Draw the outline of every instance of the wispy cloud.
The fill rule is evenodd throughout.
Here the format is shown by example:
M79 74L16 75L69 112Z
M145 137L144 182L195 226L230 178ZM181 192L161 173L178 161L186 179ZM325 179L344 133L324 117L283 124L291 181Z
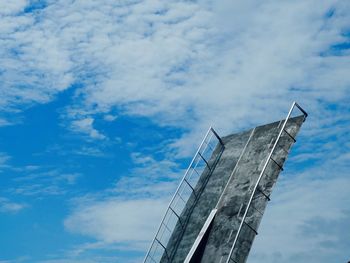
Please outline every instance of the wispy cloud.
M341 155L334 159L330 159L301 173L283 175L273 194L271 203L263 220L260 233L252 249L251 262L281 262L285 263L294 262L330 262L334 261L345 262L349 259L346 247L350 246L350 241L344 230L349 228L350 211L348 205L350 198L348 191L350 180L349 176L350 160L349 152L345 155Z
M342 177L333 178L314 167L333 159L338 161L336 168L345 170L349 149L350 51L344 43L349 43L350 6L347 0L339 1L299 0L290 2L278 1L162 1L156 0L134 1L73 1L68 0L48 1L46 7L34 12L25 12L31 1L17 0L0 3L0 59L0 110L15 115L31 105L49 102L59 93L75 85L75 91L63 117L69 123L66 127L93 140L108 139L108 134L100 131L95 124L96 116L104 115L104 121L113 121L115 110L121 115L146 117L160 126L169 125L180 128L181 134L171 143L167 142L167 150L173 154L175 148L179 157L189 156L194 146L208 126L213 125L223 134L281 118L292 100L298 100L311 114L303 130L303 143L297 149L300 154L292 158L300 164L305 164L305 171L286 186L282 184L279 194L289 200L277 207L280 222L287 222L284 214L290 206L306 213L296 213L295 218L301 225L283 224L292 237L316 218L321 218L317 223L328 222L328 208L339 216L333 220L341 222L345 212L332 210L341 200L333 196L339 186L343 192L342 185L348 185L345 171ZM129 175L119 180L114 187L89 200L82 198L64 223L70 231L91 236L103 242L143 242L157 223L153 223L160 214L166 197L173 190L179 169L166 154L162 158L133 154L134 161L137 166ZM52 186L45 178L56 178L49 175L36 177L37 183L32 185L23 181L22 193L33 193L44 190L48 193L62 193L61 183L74 182L74 177L63 178L59 179ZM293 239L290 243L271 241L275 246L275 256L264 254L270 261L289 262L294 252L280 256L281 244L292 247L300 241ZM303 196L313 203L318 199L325 201L324 206L307 206ZM0 126L7 125L10 121L5 115L1 117ZM312 241L315 246L320 242L333 242L322 237ZM133 231L131 223L140 234L133 232L128 239L126 231ZM6 157L0 157L0 165L6 165ZM335 174L334 169L327 167L328 174ZM302 253L299 246L295 245L295 251ZM329 196L331 201L323 200L324 196ZM87 150L80 153L95 153ZM142 225L148 220L148 226Z
M57 170L50 170L45 172L37 171L33 173L29 173L24 176L14 178L13 180L17 186L8 190L10 192L14 194L24 195L28 196L43 195L61 195L67 193L67 188L75 184L77 180L82 174L76 173L63 173Z
M114 188L109 190L121 196L127 196L130 198L145 198L149 197L154 198L166 196L174 191L178 182L181 177L184 170L180 169L179 165L174 161L170 159L166 160L163 159L159 160L150 155L144 155L140 153L135 153L132 155L135 167L128 176L123 177L118 180Z
M107 249L111 246L112 249L125 250L126 246L129 250L144 251L148 244L150 239L154 233L166 206L170 199L170 195L174 191L183 171L174 162L161 160L159 161L152 156L146 156L136 152L133 156L135 167L128 176L123 177L116 182L115 186L96 195L79 198L73 201L73 209L71 213L64 222L65 228L71 232L89 236L94 238L98 243L100 247ZM76 252L83 253L87 250L96 249L94 246L85 246L77 248Z
M0 165L5 165L3 164L7 163L7 161L11 159L11 156L10 156L5 153L0 153Z
M5 85L2 89L1 104L4 109L19 109L18 105L47 102L58 92L69 87L74 79L83 84L78 90L72 106L86 112L107 113L116 106L128 114L150 117L162 125L169 124L186 128L195 138L211 123L224 132L260 122L272 120L280 116L292 99L297 99L320 117L324 102L345 101L350 80L346 69L350 66L346 47L340 55L325 51L342 48L341 43L348 41L346 33L349 7L345 2L296 1L292 3L243 1L233 3L226 1L220 3L205 1L194 2L182 1L134 1L119 3L106 1L102 4L93 1L85 2L74 2L62 0L49 3L47 7L34 13L18 14L9 10L3 18L8 24L0 28L5 33L14 35L9 39L2 39L4 48L1 56L6 58L2 68L6 69L2 75ZM89 115L77 120L73 118L71 128L81 128L84 133L98 140L104 136L92 127L93 117ZM18 1L10 10L22 10L26 2ZM186 143L180 141L177 146L184 148Z
M2 2L0 4L0 14L5 15L12 15L20 12L24 10L24 8L28 5L28 1L26 0L15 0L8 3L4 2Z
M11 156L10 156L6 153L0 152L0 173L1 173L3 169L11 169L12 167L9 163L10 158L11 160Z
M0 197L0 212L5 213L16 213L20 211L26 207L26 205L19 203L13 202L6 198Z
M89 136L94 139L103 139L106 137L98 131L93 127L94 119L92 118L83 118L85 119L81 119L73 121L71 126L74 131L79 132L80 132Z
M100 149L96 147L95 147L84 146L79 149L75 150L72 152L73 154L89 156L96 157L101 157L106 156L106 153L105 153Z
M33 14L28 14L24 12L30 1L23 1L19 0L1 4L1 13L0 40L1 44L0 55L1 59L0 66L2 70L0 77L2 85L0 92L0 107L3 113L9 112L13 115L26 107L36 103L44 103L50 101L55 94L69 87L72 82L72 76L69 72L70 68L69 54L60 48L60 40L53 32L46 34L43 24L36 23L38 17Z
M19 257L15 258L17 259L9 260L1 260L0 258L0 263L18 263L25 262L31 259L30 258L29 256L21 256Z
M67 229L73 232L90 236L98 240L102 240L107 243L111 243L115 242L122 243L127 243L129 247L137 247L137 243L144 242L148 242L150 237L153 233L162 213L165 208L166 203L163 199L156 200L152 199L132 200L121 200L109 198L110 199L102 201L84 202L82 207L79 207L70 217L65 220L65 225ZM141 249L145 249L144 245ZM148 224L152 222L155 224ZM142 217L142 223L140 220Z
M7 121L9 120L3 119L0 118L0 127L11 125L11 122Z
M108 114L104 116L104 120L110 122L115 121L118 117L118 116L110 114Z

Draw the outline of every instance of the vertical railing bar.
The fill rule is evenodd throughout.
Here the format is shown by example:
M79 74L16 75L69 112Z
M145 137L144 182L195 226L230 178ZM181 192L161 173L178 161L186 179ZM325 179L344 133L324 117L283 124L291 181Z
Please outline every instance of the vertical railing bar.
M168 255L166 247L161 243L161 241L156 238L155 239L163 248L166 254L168 259L169 259L169 255Z
M231 257L239 236L246 217L250 206L252 202L254 195L262 177L264 173L270 159L282 134L283 130L285 127L289 119L296 104L296 102L293 102L293 103L284 122L284 123L281 128L278 135L273 147L270 152L261 172L255 185L251 196L250 197L247 207L244 214L237 232L227 260L226 259L226 263L229 263Z
M192 168L192 173L189 175L192 176L193 175L193 171L199 176L200 176L199 172L194 168ZM189 181L191 178L192 177L188 177Z
M152 257L154 256L149 255L149 257L153 262L157 263L157 261Z
M204 141L205 146L204 149L202 151L198 151L198 153L203 160L204 158L202 154L206 151L209 146L209 145L205 139ZM213 136L213 133L211 133L210 137L209 135L209 140L207 141L210 141ZM205 160L204 161L207 163ZM212 132L212 129L211 130Z
M253 228L250 224L244 221L245 225L249 227L247 228L250 228L257 236L258 234L257 230Z
M187 184L192 190L192 192L196 195L195 191L191 184L186 180L188 179L184 179L184 180Z
M209 140L207 135L207 137L205 137L205 140L204 138L203 142L198 151L197 155L201 153L202 152L203 154L206 150L208 146L207 139L208 139L209 142L213 136L213 133L212 133L209 135ZM202 149L202 148L204 144L205 147ZM210 131L212 131L211 128Z
M271 156L270 160L272 160L280 169L282 172L284 170L282 166L278 163L276 162L278 161L274 160Z
M206 165L211 172L211 167L210 167L208 162L207 161L202 155L201 153L198 153L199 155L206 164Z
M186 177L184 180L188 181L189 179L190 181L193 174L193 171L197 171L195 169L195 168L192 167L191 169L192 171L190 174L186 174L187 179ZM199 174L197 172L195 173Z
M164 235L165 235L165 229L163 229L162 233L160 230L159 234L160 233L157 237L158 240L162 240ZM164 221L163 224L165 227Z
M194 168L193 171L195 171L197 174L198 175L200 176L199 172Z
M294 142L295 144L296 140L288 131L284 129L284 131Z
M193 175L193 171L197 173L196 174L200 176L200 175L196 169L194 168L192 168L192 172L187 179L190 180L192 175Z
M157 263L157 262L151 255L150 258L151 258L153 262Z
M173 231L166 225L168 224L164 224L163 222L163 224L167 230L171 233Z
M209 146L210 150L214 151L214 150L210 145L210 143L206 142L205 143L207 146L208 148Z
M258 188L257 191L258 191L269 201L271 201L270 196L269 198L269 194L268 196L265 192Z
M211 126L210 128L211 130L216 137L219 141L221 145L224 145L222 139L221 138L217 133Z
M304 118L305 120L308 116L308 113L296 102L294 102L294 105L304 114L305 118Z
M206 143L211 141L211 140L215 134L213 132L214 129L212 128L210 129L212 133L210 135L208 139L207 137Z
M155 261L154 257L157 251L158 247L158 240L157 242L155 238L152 244L152 248L154 244L154 246L156 246L154 250L152 255L150 255Z
M181 223L180 217L170 205L169 209L173 212L180 222Z
M167 209L167 212L163 221L162 224L168 226L169 223L171 219L172 215L170 212L169 215L167 222L165 222L166 220L166 216L170 210L171 209ZM171 232L170 228L169 231Z
M186 202L180 194L178 194L178 195L182 201L186 204Z
M158 245L159 247L157 240L156 242L156 238L153 243L154 246L156 246L153 253L152 257L154 258L155 255L158 249Z

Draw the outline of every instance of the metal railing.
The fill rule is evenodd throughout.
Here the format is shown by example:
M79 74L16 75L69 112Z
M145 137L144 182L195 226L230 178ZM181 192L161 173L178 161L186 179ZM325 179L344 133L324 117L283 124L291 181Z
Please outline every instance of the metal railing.
M195 154L179 185L168 206L149 249L144 259L143 263L160 263L165 257L169 263L171 256L167 249L167 247L169 242L175 229L179 229L183 231L186 225L187 220L200 194L203 189L198 185L202 175L203 174L210 176L218 161L224 148L224 145L221 139L212 127L210 127Z
M274 153L283 134L286 134L286 137L290 138L292 141L291 145L296 142L295 138L292 134L292 132L287 130L287 123L292 117L293 112L295 108L299 110L299 116L303 116L303 120L304 122L308 114L294 101L283 124L279 131L278 135L270 151L253 189L252 193L250 197L242 218L231 248L227 259L226 263L234 262L235 263L241 263L232 258L235 249L243 227L245 225L251 230L254 236L258 234L256 226L255 228L246 221L249 209L252 207L256 210L256 209L252 204L254 196L258 192L262 194L267 200L270 200L269 196L265 193L259 188L259 184L264 175L269 164L270 163L277 165L280 170L283 170L283 166L274 159L272 157ZM261 215L262 215L262 211L258 211Z

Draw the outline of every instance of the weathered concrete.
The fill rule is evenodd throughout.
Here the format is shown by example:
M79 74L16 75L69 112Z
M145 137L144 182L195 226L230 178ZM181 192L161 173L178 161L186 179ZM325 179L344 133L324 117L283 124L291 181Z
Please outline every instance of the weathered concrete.
M184 231L181 224L177 224L167 248L168 254L172 256L170 262L183 262L194 242L211 210L215 207L230 176L233 169L236 164L244 146L249 137L250 131L231 136L228 138L222 138L226 148L222 153L218 163L209 178L207 178L209 173L208 168L204 171L195 189L200 195L189 218ZM180 218L185 218L190 208L193 204L195 197L191 196L186 206L185 211ZM161 262L169 262L169 261L165 254ZM213 156L217 156L219 147L216 147ZM199 190L203 185L206 182L205 188L200 192ZM212 160L208 161L211 165Z
M167 255L163 257L161 262L171 262L182 263L186 257L212 209L219 209L213 222L192 261L207 263L226 262L230 250L254 187L268 155L277 137L282 121L266 125L244 132L227 136L222 138L225 148L220 154L216 148L209 162L210 164L221 154L215 168L211 172L207 169L203 172L196 188L197 196L191 196L181 217L186 224L177 225L167 246ZM268 200L261 192L262 192L269 196L280 172L280 168L271 161L259 185L259 190L254 197L252 207L248 212L246 222L256 230L258 227ZM232 258L239 263L245 262L256 234L250 228L244 225ZM273 157L279 165L283 165L293 141L285 132L281 139ZM292 118L288 123L287 128L291 136L296 137L304 117Z

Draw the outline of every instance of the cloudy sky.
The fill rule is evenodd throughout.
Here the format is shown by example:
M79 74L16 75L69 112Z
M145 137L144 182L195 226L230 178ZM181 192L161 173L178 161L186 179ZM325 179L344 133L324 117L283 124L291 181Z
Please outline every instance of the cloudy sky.
M310 114L276 187L248 262L287 263L312 263L347 262L350 258L350 21L350 2L346 0L296 0L290 1L210 0L0 0L0 263L30 262L53 263L141 262L167 203L206 130L211 124L221 136L285 117L292 101L297 100Z

